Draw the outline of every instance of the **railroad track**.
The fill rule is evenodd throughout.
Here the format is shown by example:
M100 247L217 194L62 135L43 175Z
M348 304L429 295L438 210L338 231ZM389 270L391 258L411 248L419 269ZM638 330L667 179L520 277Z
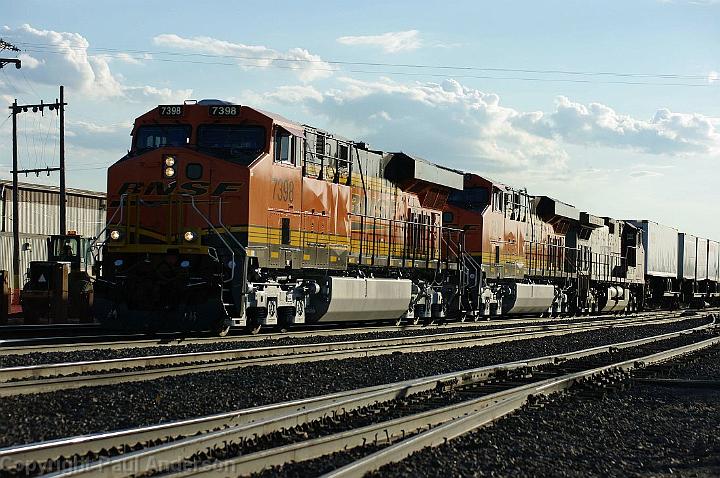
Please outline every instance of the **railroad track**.
M98 324L41 324L39 325L4 325L0 326L0 340L12 339L41 337L58 334L65 334L66 339L70 339L83 336L90 337L96 336L108 332Z
M617 386L633 371L720 344L714 324L697 328L561 354L546 356L327 395L152 426L0 449L0 470L3 474L22 473L31 475L52 472L57 476L126 476L161 472L178 476L238 476L258 472L269 467L319 458L335 452L370 444L358 460L331 473L335 477L361 476L388 463L399 461L422 448L435 445L489 423L540 397L567 390L571 387Z
M301 330L286 332L271 331L254 335L234 335L222 338L214 337L190 337L174 333L154 335L150 337L146 334L131 334L51 336L41 336L46 331L63 331L65 326L5 326L14 329L30 328L25 337L12 339L10 335L5 336L3 331L4 327L0 326L0 356L36 353L48 353L93 350L118 350L134 348L167 347L182 345L203 345L217 343L255 342L267 340L292 339L311 337L333 337L358 334L389 333L407 331L431 331L452 328L484 329L527 325L532 327L537 322L544 324L557 324L609 319L614 316L604 315L581 317L559 317L551 318L529 317L496 320L457 322L447 322L443 324L419 325L376 325L356 327L329 328L332 324L306 326ZM671 312L640 312L621 316L623 320L627 320ZM75 325L69 324L69 328L77 327L76 332L94 330L102 332L98 325ZM720 310L717 308L700 311L706 313ZM697 312L688 310L683 313L690 314Z
M251 366L261 366L376 356L400 353L414 353L463 348L597 330L610 327L631 327L641 325L655 325L676 321L685 317L681 314L664 313L651 316L622 321L610 320L528 327L522 327L516 330L508 329L478 330L392 338L250 348L111 359L91 361L43 364L17 367L0 368L0 397L32 393L42 393L75 388L151 380L159 378Z

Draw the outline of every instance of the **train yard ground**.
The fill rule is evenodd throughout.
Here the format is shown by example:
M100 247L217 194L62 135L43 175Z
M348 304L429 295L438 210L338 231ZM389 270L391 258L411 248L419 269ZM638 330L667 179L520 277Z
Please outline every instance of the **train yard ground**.
M692 315L666 312L634 316L630 318L518 319L509 322L458 324L427 328L305 331L292 334L151 344L145 339L62 344L7 342L0 350L0 476L24 476L50 473L92 476L155 474L235 476L364 476L535 476L558 475L716 476L720 470L718 428L720 409L720 335L712 311ZM36 394L31 387L51 383Z

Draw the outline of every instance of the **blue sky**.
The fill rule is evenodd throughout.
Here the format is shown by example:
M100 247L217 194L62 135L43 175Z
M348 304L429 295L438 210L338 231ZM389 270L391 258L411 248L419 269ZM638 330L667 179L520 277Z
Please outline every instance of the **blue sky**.
M266 109L387 150L404 150L451 167L478 172L539 194L552 195L598 215L651 218L693 233L720 239L720 224L711 213L719 202L720 111L720 1L517 2L308 2L241 2L41 1L3 2L0 36L22 48L23 70L0 69L0 103L56 98L56 84L67 85L69 185L104 190L105 167L123 155L128 146L131 120L159 103L179 102L185 99L220 98ZM52 117L36 118L21 118L21 161L24 168L56 163ZM7 120L0 128L0 177L9 175L10 132Z

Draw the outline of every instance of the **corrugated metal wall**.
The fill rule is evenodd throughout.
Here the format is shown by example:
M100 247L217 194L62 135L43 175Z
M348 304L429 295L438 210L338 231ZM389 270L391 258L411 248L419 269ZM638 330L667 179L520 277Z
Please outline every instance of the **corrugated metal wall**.
M19 196L20 233L29 234L40 234L45 235L59 233L59 191L32 189L21 186ZM75 194L69 191L67 195L67 226L69 230L76 230L78 234L89 237L97 235L104 225L105 213L105 196L98 193L94 196L90 196ZM0 232L12 232L12 202L13 190L8 186L0 209L4 216L0 225Z
M20 262L21 282L25 283L25 275L31 261L42 260L47 260L46 247L46 240L48 236L40 235L23 235L20 236L21 251L20 254ZM13 277L12 256L12 248L13 244L12 233L4 233L0 232L0 269L10 271L10 277ZM30 245L31 250L27 251L22 251L22 245L26 243Z
M21 265L20 272L23 277L31 260L46 260L46 240L48 236L59 232L59 189L55 187L19 183L19 192L20 244L30 243L31 251L20 251ZM85 237L94 237L104 228L106 209L105 194L99 192L67 189L67 228ZM11 182L0 181L0 269L10 271L12 278L12 238L13 222L12 209L13 191Z

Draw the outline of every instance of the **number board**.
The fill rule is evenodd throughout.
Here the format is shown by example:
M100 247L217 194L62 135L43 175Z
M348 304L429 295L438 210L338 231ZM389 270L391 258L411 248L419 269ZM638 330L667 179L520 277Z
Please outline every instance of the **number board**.
M159 108L159 112L160 116L166 117L183 116L183 105L161 105L157 108Z
M213 105L209 106L209 116L222 117L238 116L240 112L240 107L236 105Z

